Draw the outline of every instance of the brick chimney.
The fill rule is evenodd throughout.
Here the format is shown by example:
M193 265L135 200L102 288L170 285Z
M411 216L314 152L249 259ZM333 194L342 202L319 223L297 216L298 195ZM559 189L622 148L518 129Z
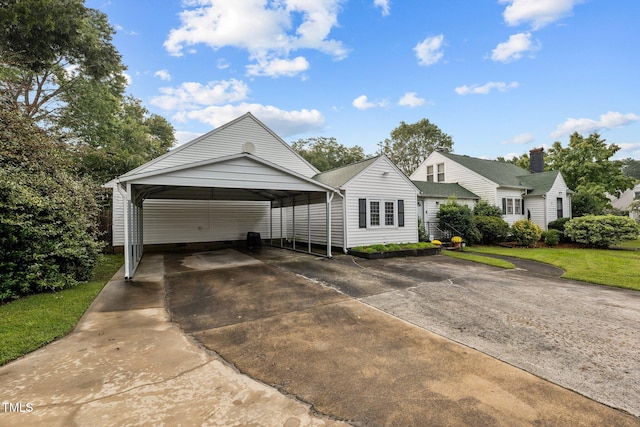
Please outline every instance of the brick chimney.
M530 150L530 171L533 173L540 173L544 171L544 149L543 147L537 148Z

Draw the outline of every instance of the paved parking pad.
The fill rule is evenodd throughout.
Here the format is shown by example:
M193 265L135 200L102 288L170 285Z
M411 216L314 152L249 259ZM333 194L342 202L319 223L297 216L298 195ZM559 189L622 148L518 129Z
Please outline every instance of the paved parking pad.
M173 319L185 331L244 373L308 403L319 413L358 425L603 425L640 426L640 420L537 377L475 350L442 337L347 296L340 286L349 286L350 291L366 299L395 293L400 305L404 292L411 292L416 280L393 270L402 271L401 264L387 263L384 269L343 268L352 260L344 256L337 261L296 255L282 255L282 251L266 250L257 255L266 263L217 269L207 272L182 267L167 275L168 302ZM438 272L423 273L424 283L438 279ZM326 280L325 274L333 274L334 282ZM375 282L368 288L364 282Z

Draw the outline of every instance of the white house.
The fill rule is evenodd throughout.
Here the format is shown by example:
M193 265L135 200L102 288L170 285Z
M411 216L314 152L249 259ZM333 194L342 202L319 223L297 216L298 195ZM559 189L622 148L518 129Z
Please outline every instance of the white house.
M633 188L629 189L624 192L617 198L611 196L611 202L613 207L617 209L625 211L630 209L630 205L635 201L640 200L640 183ZM640 211L636 210L629 210L629 216L635 219L640 219Z
M416 187L385 157L374 158L362 163L322 174L295 152L279 137L251 114L248 113L105 184L113 189L113 246L123 246L125 257L125 277L132 277L147 245L224 242L228 244L245 240L248 232L258 233L272 244L312 252L312 244L324 245L329 258L333 246L346 249L353 246L389 242L417 242ZM363 211L367 221L362 227Z
M542 171L543 159L542 149L531 151L532 171L528 171L509 163L482 159L446 153L434 152L416 169L410 177L413 181L421 181L429 183L446 183L458 185L491 204L502 208L504 220L511 224L520 219L530 219L546 231L549 222L564 217L571 217L571 197L573 193L567 186L560 171Z

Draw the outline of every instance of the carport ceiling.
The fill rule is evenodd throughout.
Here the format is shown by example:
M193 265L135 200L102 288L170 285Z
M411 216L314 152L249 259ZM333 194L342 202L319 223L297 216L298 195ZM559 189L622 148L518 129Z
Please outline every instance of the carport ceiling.
M268 201L273 202L282 200L284 206L290 206L295 198L295 204L305 204L326 203L326 192L314 192L294 190L257 189L247 188L203 187L177 186L169 185L134 185L135 190L137 195L143 199L163 199L186 200L219 200L242 201Z

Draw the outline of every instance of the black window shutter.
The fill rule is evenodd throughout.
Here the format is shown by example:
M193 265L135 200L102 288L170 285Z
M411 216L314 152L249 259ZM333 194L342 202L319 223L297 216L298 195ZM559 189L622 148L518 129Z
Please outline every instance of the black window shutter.
M503 215L506 215L507 211L506 213L506 198L502 198L502 209Z
M359 199L359 228L366 228L366 199Z
M404 227L405 223L404 222L404 200L398 200L398 223L399 227Z
M521 213L524 214L525 212L525 200L523 199L521 199Z

